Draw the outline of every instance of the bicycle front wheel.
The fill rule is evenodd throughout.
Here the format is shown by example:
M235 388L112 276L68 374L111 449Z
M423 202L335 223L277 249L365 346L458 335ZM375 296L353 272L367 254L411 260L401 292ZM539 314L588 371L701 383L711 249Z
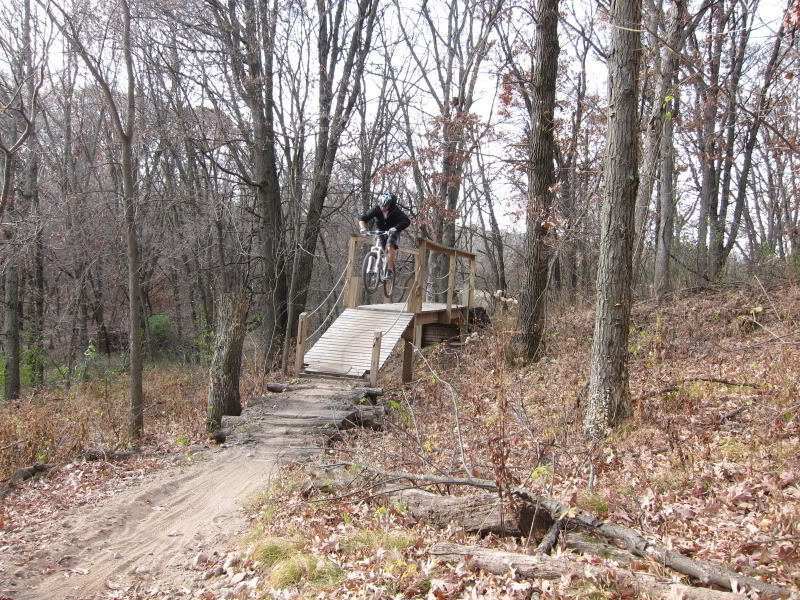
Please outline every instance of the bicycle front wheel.
M368 252L364 258L362 269L362 279L365 290L369 293L375 292L380 282L380 278L378 266L378 256L376 252Z
M384 296L393 302L393 297L395 285L395 273L393 270L390 275L383 281L383 286Z

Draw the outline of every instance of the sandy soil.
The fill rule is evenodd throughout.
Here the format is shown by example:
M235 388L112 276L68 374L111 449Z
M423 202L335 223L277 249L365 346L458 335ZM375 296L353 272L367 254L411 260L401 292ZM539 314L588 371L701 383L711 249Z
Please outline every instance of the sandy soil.
M15 600L196 597L213 584L207 566L241 547L238 537L247 523L241 506L253 493L267 486L279 462L317 457L323 441L356 409L352 404L360 395L344 383L318 382L311 387L252 401L241 417L228 420L224 426L231 432L223 446L199 449L168 468L149 473L137 483L93 502L75 507L20 529L0 532L0 600Z

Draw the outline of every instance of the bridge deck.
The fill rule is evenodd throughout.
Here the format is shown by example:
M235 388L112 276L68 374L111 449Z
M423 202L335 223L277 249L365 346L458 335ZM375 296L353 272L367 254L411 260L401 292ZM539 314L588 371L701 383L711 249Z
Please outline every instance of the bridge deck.
M413 326L415 314L407 311L406 303L388 303L367 305L346 309L342 313L304 355L304 372L322 374L356 377L363 377L371 368L372 349L374 340L374 332L381 331L382 335L379 368L383 366L394 348L407 328ZM441 303L424 303L421 310L417 315L433 316L437 313L445 313L448 305ZM462 306L452 306L454 310L462 309Z

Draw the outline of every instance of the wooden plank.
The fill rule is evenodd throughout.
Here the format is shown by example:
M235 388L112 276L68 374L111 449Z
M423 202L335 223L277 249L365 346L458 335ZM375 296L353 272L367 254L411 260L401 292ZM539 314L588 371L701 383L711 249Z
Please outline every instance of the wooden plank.
M476 255L467 251L442 245L428 239L418 238L417 243L418 248L424 243L428 250L459 256L460 257L474 259Z
M345 373L360 375L372 370L372 361L374 332L380 332L382 338L380 349L376 356L378 363L377 371L385 362L410 322L413 318L413 314L396 311L386 311L382 313L357 309L346 309L306 354L305 361L308 365L306 371Z
M336 361L349 360L355 362L361 362L368 363L371 355L371 347L358 352L339 352L334 349L330 348L321 350L305 360L306 363L317 362L321 360L332 361ZM385 358L392 353L384 347L381 352L381 359Z

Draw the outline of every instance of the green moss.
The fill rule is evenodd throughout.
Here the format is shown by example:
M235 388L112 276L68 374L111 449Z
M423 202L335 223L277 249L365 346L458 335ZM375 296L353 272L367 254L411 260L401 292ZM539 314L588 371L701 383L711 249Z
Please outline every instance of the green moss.
M301 546L296 540L282 539L284 538L265 537L257 542L254 552L254 557L268 567L287 560L300 551Z
M609 506L607 501L597 494L592 493L588 494L580 495L577 500L577 506L582 509L593 514L601 516L607 516L609 512Z
M301 585L305 583L318 587L329 587L339 582L343 575L343 571L336 565L323 559L318 559L308 552L295 552L274 565L267 579L268 583L274 588L281 589Z
M417 540L416 536L405 532L388 532L372 529L360 529L349 535L342 543L342 548L347 552L357 552L367 550L375 550L380 549L401 551L414 545Z
M739 440L731 437L724 437L719 440L718 445L720 451L722 455L730 460L739 460L751 454L751 449Z

